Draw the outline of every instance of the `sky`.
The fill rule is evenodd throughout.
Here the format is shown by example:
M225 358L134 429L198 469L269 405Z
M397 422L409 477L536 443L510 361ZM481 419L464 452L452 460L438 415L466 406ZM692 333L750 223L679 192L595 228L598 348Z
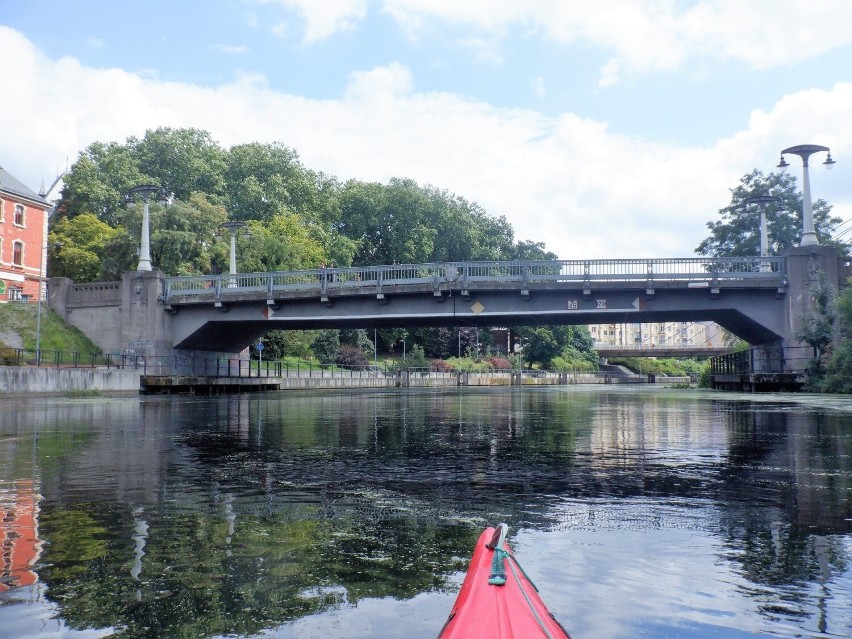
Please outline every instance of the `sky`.
M571 0L151 0L133 3L103 0L0 0L0 165L35 191L67 167L91 142L123 142L158 126L206 129L222 147L249 142L279 142L296 150L305 167L347 180L386 182L396 176L444 189L510 220L517 240L541 241L562 259L691 257L742 176L755 169L774 172L782 149L799 144L827 145L837 163L830 173L821 166L826 154L811 157L810 181L813 197L829 200L837 216L852 221L852 2L845 0L610 0L598 2ZM792 173L802 180L801 159L788 155Z

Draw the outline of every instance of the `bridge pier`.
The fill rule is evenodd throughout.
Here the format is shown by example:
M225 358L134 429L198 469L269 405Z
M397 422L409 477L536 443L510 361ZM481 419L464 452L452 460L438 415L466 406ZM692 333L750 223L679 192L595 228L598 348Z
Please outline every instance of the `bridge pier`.
M817 245L790 248L785 254L788 282L785 312L786 317L785 332L782 345L786 347L800 347L805 345L794 337L801 329L804 317L816 310L813 298L822 274L826 283L836 289L844 288L847 280L852 274L849 258L839 256L837 250L832 247Z

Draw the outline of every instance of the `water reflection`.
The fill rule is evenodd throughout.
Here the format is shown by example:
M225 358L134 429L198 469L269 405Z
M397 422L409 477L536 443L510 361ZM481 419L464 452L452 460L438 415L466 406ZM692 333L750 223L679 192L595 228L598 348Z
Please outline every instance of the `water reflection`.
M350 635L433 637L440 627L476 536L485 522L506 521L518 532L518 546L550 605L576 636L713 636L718 631L852 635L852 615L844 605L852 594L850 560L852 469L848 410L826 410L785 402L679 393L561 389L469 389L462 391L291 393L197 399L185 397L106 400L13 400L0 415L0 509L41 495L34 537L42 555L31 554L28 565L40 579L38 595L3 558L0 628L13 621L24 637L27 614L58 616L63 630L132 637L249 636L266 631L280 637L325 636L332 625L345 623ZM1 540L15 535L14 515L0 521Z

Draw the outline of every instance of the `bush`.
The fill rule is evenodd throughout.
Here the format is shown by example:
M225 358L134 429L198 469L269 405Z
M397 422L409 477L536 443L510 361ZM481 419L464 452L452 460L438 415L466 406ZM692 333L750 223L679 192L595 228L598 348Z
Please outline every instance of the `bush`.
M701 369L698 381L698 388L711 388L711 367L709 361Z
M490 357L487 361L492 368L498 370L510 370L513 368L511 362L504 358L496 357Z
M415 345L408 353L405 363L405 368L429 368L430 364L428 359L425 356L423 347L419 345Z
M342 368L353 369L364 369L370 364L365 354L360 348L349 345L342 345L338 351L335 359L335 363Z
M431 360L431 370L434 372L450 372L454 370L453 366L448 362L441 359Z
M19 363L18 359L17 352L14 348L6 347L0 347L0 365L9 366L18 365Z

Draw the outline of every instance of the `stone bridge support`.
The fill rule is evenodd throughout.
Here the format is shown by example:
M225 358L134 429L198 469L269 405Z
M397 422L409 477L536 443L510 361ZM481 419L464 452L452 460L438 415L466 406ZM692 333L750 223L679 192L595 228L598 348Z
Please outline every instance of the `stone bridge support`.
M164 276L161 271L130 271L124 274L121 281L77 284L66 278L51 278L48 283L49 305L63 320L79 329L105 353L154 356L171 355L173 351L171 316L160 301L164 290Z

